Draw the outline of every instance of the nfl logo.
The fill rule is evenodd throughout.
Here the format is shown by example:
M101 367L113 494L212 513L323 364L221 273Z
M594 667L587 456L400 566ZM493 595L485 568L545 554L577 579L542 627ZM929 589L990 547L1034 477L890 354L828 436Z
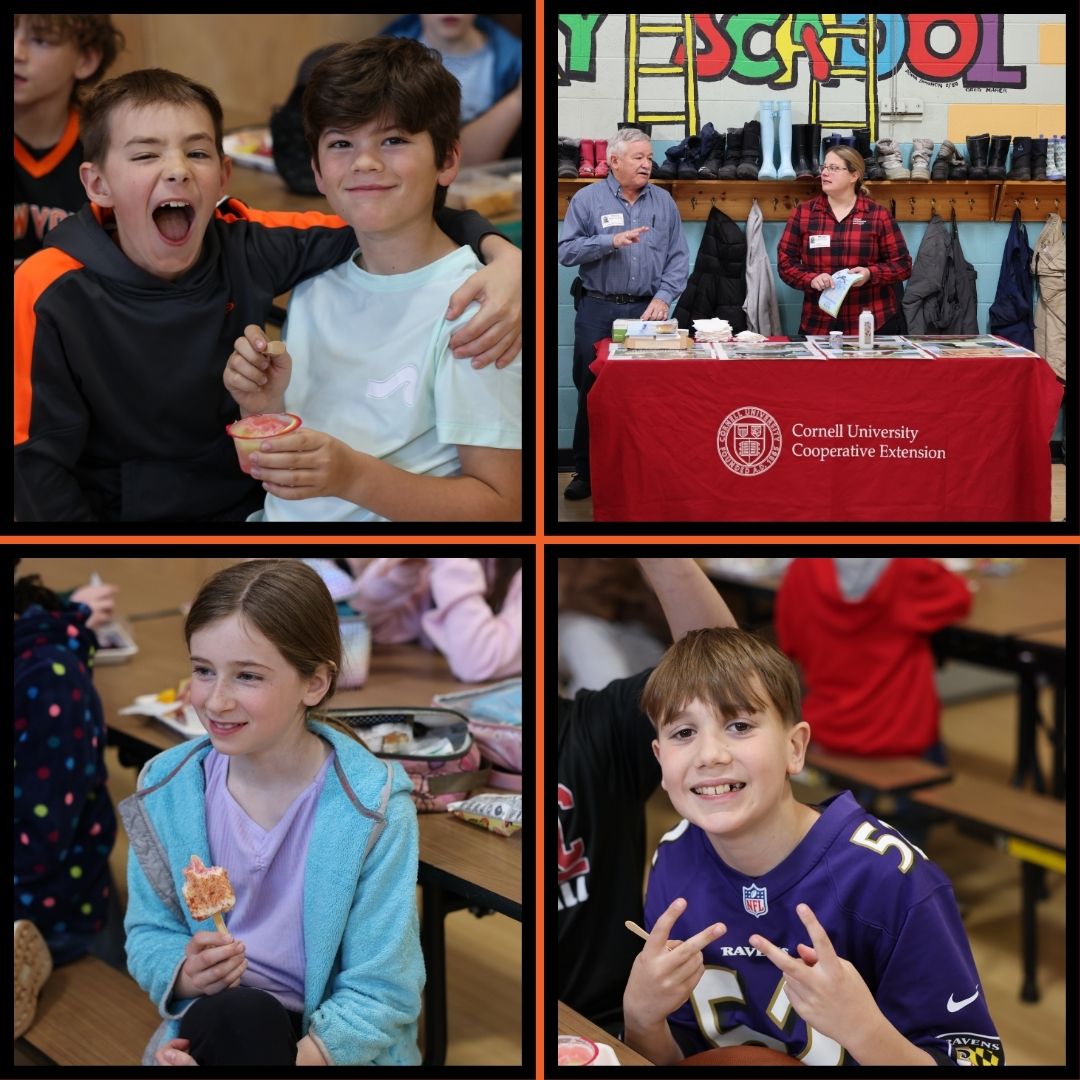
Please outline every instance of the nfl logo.
M767 895L767 889L753 885L742 889L744 910L755 917L760 917L766 914L768 910Z

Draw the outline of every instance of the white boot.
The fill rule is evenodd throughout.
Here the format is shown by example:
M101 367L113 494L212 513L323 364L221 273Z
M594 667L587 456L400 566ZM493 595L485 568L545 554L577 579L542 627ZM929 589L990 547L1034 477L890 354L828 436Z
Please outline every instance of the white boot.
M782 100L779 104L779 129L780 163L777 174L779 179L796 179L796 174L791 161L792 131L791 102Z
M911 173L907 168L903 167L901 155L895 140L891 139L878 139L877 144L878 163L885 169L886 179L890 180L911 179Z
M913 141L913 146L911 158L911 180L930 181L930 160L934 145L933 140L917 136Z
M762 101L760 104L759 115L761 127L761 142L762 164L757 175L757 179L767 179L776 180L778 176L774 161L776 102Z

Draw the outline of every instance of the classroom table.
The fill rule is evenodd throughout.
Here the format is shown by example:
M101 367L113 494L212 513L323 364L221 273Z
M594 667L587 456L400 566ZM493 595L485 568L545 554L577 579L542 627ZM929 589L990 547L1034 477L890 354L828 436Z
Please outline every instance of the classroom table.
M653 1063L577 1012L568 1005L558 1001L558 1035L576 1035L589 1039L598 1044L607 1044L613 1048L620 1065L642 1065L651 1066Z
M736 522L1049 521L1051 472L1049 441L1062 399L1062 387L1041 357L940 358L931 360L668 360L657 358L608 360L607 340L600 342L591 369L598 377L588 397L594 521L673 521ZM819 457L809 455L835 449L857 456Z
M1053 797L1064 799L1066 563L1063 558L1027 558L1005 575L986 575L973 570L964 575L977 586L968 616L932 636L934 650L939 656L1015 673L1019 677L1017 743L1013 783L1021 787L1030 778L1037 793L1046 790L1034 747L1041 721L1038 705L1038 681L1045 676L1054 688L1054 719L1049 731L1053 752L1053 771L1049 786ZM751 577L710 566L705 571L724 590L737 594L746 606L748 629L771 622L780 576L773 574Z
M154 718L119 715L119 709L133 703L135 696L174 687L190 672L179 604L191 600L200 581L211 571L232 560L192 559L159 560L149 559L25 559L18 574L42 573L45 583L59 590L85 583L96 570L104 581L121 585L117 609L131 618L130 628L139 650L128 662L95 664L94 682L102 701L110 745L116 746L122 764L139 768L153 755L187 740ZM425 992L425 1065L440 1065L444 1062L447 1039L444 916L463 906L491 909L522 921L521 869L523 837L500 837L441 813L419 815L420 848L418 882L422 895L421 934L428 974ZM362 688L340 690L329 704L334 707L429 705L434 694L464 689L454 678L442 655L414 644L373 646L369 677Z

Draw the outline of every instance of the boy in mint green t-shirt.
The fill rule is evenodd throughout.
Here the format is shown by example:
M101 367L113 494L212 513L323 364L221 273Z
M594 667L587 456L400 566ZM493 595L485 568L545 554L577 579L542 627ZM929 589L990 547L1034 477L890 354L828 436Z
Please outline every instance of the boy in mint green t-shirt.
M433 51L409 39L374 38L338 49L314 68L304 98L304 119L317 184L335 212L353 226L361 249L345 263L296 287L283 334L289 350L270 364L254 347L255 327L237 345L224 378L243 414L285 410L302 416L304 426L252 456L253 473L267 491L264 521L521 520L521 357L506 367L477 370L453 358L448 339L474 312L472 305L453 323L443 318L450 295L480 264L470 249L458 247L435 223L434 215L458 169L459 86Z

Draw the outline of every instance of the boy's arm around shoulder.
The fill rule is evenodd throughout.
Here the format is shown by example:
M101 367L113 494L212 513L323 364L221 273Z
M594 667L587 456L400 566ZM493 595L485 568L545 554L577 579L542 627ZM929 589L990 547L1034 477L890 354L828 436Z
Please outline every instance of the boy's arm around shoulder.
M415 1036L424 976L415 897L418 864L419 838L416 812L408 790L397 784L385 807L386 824L365 857L360 878L341 941L329 945L339 950L340 968L328 987L328 996L312 1011L308 1034L329 1064L421 1064Z

